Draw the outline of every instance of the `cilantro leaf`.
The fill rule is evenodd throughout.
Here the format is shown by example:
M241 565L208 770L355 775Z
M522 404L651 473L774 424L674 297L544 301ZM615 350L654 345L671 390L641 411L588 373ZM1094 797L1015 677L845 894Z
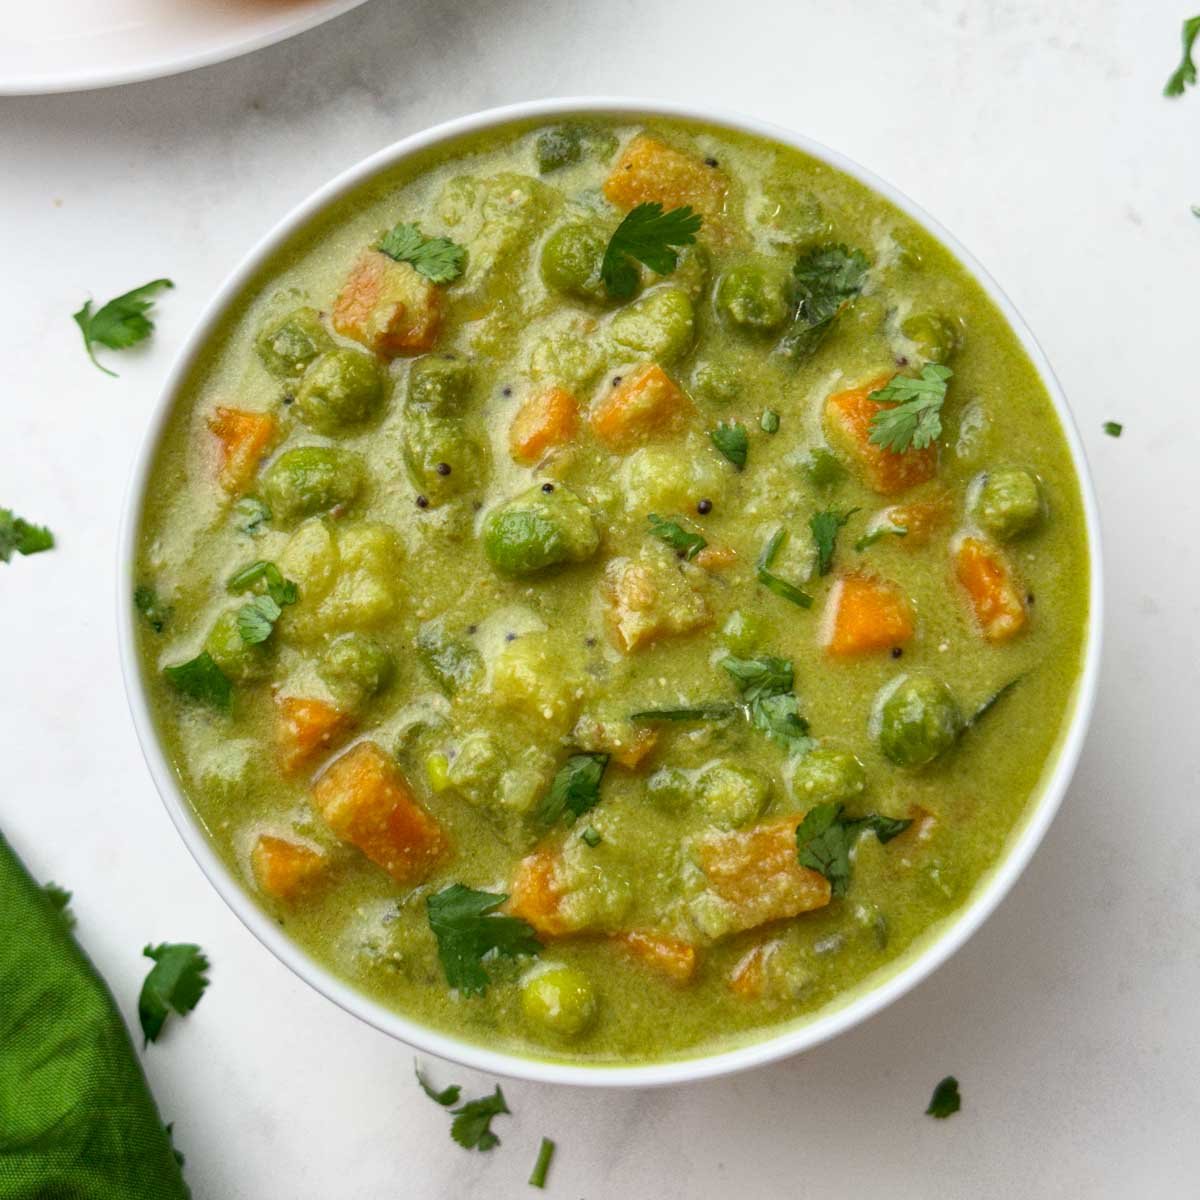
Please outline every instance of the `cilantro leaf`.
M264 594L256 597L241 607L237 612L236 621L242 640L249 645L259 644L267 640L273 631L275 623L283 611L270 595Z
M675 521L665 519L651 512L648 517L651 527L650 531L652 535L681 552L686 560L690 561L708 544L705 538L697 533L691 532Z
M818 574L822 576L827 575L831 569L838 531L846 524L851 516L858 512L859 508L853 508L841 513L831 509L815 513L810 518L809 525L818 553Z
M793 754L807 753L815 744L808 735L809 723L799 715L798 701L793 691L794 675L792 664L788 660L768 655L751 659L741 659L730 656L721 660L721 665L733 678L741 693L751 725Z
M941 434L941 410L946 396L947 384L953 373L949 367L929 362L922 369L919 377L896 376L884 387L872 393L869 398L878 403L892 402L895 406L877 411L871 419L870 443L899 454L911 449L921 450L933 443Z
M161 633L172 612L171 606L163 604L153 587L146 585L139 585L134 589L133 598L135 607L155 633Z
M860 251L841 244L826 244L814 248L799 257L793 269L796 310L792 325L782 338L779 347L781 352L795 361L802 361L812 355L821 345L843 307L857 297L862 289L869 266L866 256Z
M1200 35L1200 14L1184 20L1181 31L1182 55L1180 64L1169 78L1164 88L1164 95L1168 97L1177 97L1182 95L1187 87L1197 83L1197 68L1192 57L1195 42Z
M642 263L661 276L668 274L677 267L678 257L675 247L693 244L703 219L687 205L665 212L659 202L642 202L628 212L609 240L601 263L601 277L609 296L615 299L626 299L634 295L638 282L638 273L634 261Z
M600 785L609 760L607 753L579 753L571 756L559 770L538 808L538 819L544 824L553 824L565 813L569 813L572 821L595 806L600 800Z
M461 1085L449 1085L440 1091L436 1091L427 1081L423 1075L417 1062L414 1059L414 1070L418 1083L427 1096L436 1103L444 1107L448 1107L458 1102L461 1092Z
M810 809L798 826L796 832L798 859L801 865L820 872L830 883L832 895L839 898L846 895L851 873L850 851L861 832L871 830L882 844L886 844L909 826L912 820L890 818L875 814L855 818L843 817L843 804L823 803Z
M446 237L426 238L415 224L401 222L385 235L378 244L378 250L396 261L409 263L419 272L435 284L449 283L461 276L465 267L466 249Z
M146 1043L156 1042L172 1009L183 1017L195 1008L208 985L207 972L210 964L198 945L190 944L163 944L156 946L147 945L142 953L155 962L143 983L138 1002L139 1019Z
M632 723L644 724L659 721L689 721L726 719L736 715L737 707L728 703L719 702L711 704L671 709L660 709L644 710L632 713L628 718Z
M769 569L786 539L787 533L784 527L779 527L766 544L756 563L756 577L758 582L774 593L802 608L810 608L813 602L812 596L793 584L776 575Z
M500 1138L491 1131L491 1121L496 1115L511 1114L498 1084L492 1095L469 1101L452 1111L455 1117L451 1127L451 1136L462 1148L488 1151L500 1144Z
M791 661L774 656L765 655L752 659L744 659L728 656L721 660L721 665L734 680L745 700L750 702L761 697L791 691L794 685L794 673Z
M556 1148L554 1143L550 1138L542 1137L537 1158L532 1172L528 1182L530 1186L544 1189L550 1164Z
M481 960L491 952L509 957L539 954L541 946L532 927L522 919L495 913L508 896L473 890L461 884L454 884L427 898L428 921L437 941L439 959L449 986L460 990L466 995L483 995L490 980Z
M926 1114L939 1119L944 1119L961 1110L961 1098L957 1079L952 1076L947 1076L938 1083L933 1092Z
M1123 425L1117 421L1105 421L1103 426L1104 432L1110 436L1118 439L1122 434L1123 430Z
M54 536L48 528L32 524L17 516L9 509L0 509L0 562L8 563L14 551L24 556L50 550L55 544Z
M76 925L76 919L69 906L72 896L71 892L52 882L48 882L43 885L43 890L50 903L54 907L65 924L68 930L73 930Z
M208 705L224 713L232 711L232 684L207 651L203 651L197 657L184 663L164 668L163 673L168 682L177 690L189 698Z
M745 468L748 452L748 435L746 429L739 422L722 422L709 433L710 439L719 452L739 470Z
M298 586L292 581L285 579L275 563L259 560L237 571L227 582L228 591L237 593L262 582L266 589L265 594L259 594L238 610L237 625L243 641L249 644L258 644L269 638L284 606L294 604L299 598Z
M94 312L90 298L73 316L82 333L86 351L93 364L108 375L116 377L116 373L105 367L96 360L94 346L98 344L117 350L128 348L150 336L155 326L147 314L153 306L155 292L175 287L171 280L162 277L112 299Z

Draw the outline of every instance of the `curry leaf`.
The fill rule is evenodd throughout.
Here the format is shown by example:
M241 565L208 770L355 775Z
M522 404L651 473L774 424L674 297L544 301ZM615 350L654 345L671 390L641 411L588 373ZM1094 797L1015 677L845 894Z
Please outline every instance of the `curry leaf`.
M455 883L426 899L428 920L437 942L438 954L448 985L468 995L483 995L490 980L483 963L485 956L493 953L509 957L538 954L541 946L532 927L523 920L495 912L507 899L506 895L479 891Z
M198 945L190 944L163 944L156 946L147 945L142 953L155 962L143 984L138 1003L139 1019L146 1043L156 1042L171 1010L184 1017L195 1008L208 985L207 972L210 964Z

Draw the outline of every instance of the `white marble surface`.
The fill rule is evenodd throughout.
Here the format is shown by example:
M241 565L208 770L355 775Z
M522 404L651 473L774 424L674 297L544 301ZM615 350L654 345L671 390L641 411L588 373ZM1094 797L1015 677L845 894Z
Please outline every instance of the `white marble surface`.
M1196 690L1200 680L1197 628L1197 279L1200 275L1200 90L1181 102L1161 99L1185 8L1172 0L832 0L774 3L661 0L544 4L534 0L373 0L358 11L280 47L191 75L101 93L0 101L0 343L4 357L0 502L54 527L58 551L0 568L0 824L36 873L75 888L80 935L133 1021L145 941L199 940L213 955L213 983L200 1008L144 1057L163 1112L174 1123L197 1200L522 1196L540 1134L559 1140L549 1195L600 1200L797 1196L1188 1197L1197 1195L1200 954ZM1107 543L1108 634L1100 703L1081 767L1061 816L1017 889L967 948L913 994L859 1030L794 1061L705 1085L649 1093L577 1092L512 1083L501 1149L470 1155L449 1142L444 1115L413 1087L410 1052L344 1015L278 966L223 906L184 850L150 786L124 706L114 643L114 539L130 460L169 361L207 297L263 229L327 177L394 138L454 114L534 95L629 92L716 102L794 126L870 165L940 217L989 265L1039 335L1075 406L1100 492ZM114 381L89 366L69 315L89 292L102 299L165 272L176 279L152 346L120 357ZM962 1080L965 1110L944 1124L921 1115L933 1083L949 1071ZM442 1066L437 1076L482 1088L488 1081ZM1105 418L1127 423L1122 441L1102 436Z

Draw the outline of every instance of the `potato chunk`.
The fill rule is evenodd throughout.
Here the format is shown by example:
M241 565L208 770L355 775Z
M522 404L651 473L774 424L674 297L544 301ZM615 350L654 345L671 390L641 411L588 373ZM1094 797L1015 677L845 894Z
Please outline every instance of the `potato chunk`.
M294 774L307 764L321 751L330 747L346 732L351 723L350 715L324 700L283 696L277 698L276 739L281 767L285 774Z
M312 792L315 806L336 836L357 848L401 884L415 883L425 878L447 850L447 840L438 822L421 806L389 755L376 743L364 740L333 762L317 780Z
M1027 624L1027 612L1021 590L1005 556L996 546L978 537L961 536L952 549L956 577L966 592L979 629L986 640L993 642L1003 642L1017 635Z
M360 343L385 358L415 355L429 351L436 342L442 320L443 291L408 263L396 261L376 250L367 250L356 262L336 299L332 314L332 323L337 332Z
M688 204L710 224L720 224L729 187L728 178L720 169L695 156L679 150L652 136L641 134L632 139L621 154L604 185L605 197L618 208L629 209L642 202L658 202L667 210Z
M843 576L830 592L824 619L824 642L827 653L835 657L848 657L891 648L911 639L915 630L911 605L899 587L890 581L858 573L850 573Z
M712 620L710 609L703 595L693 586L685 572L693 570L661 555L656 554L639 560L623 557L612 559L607 566L601 586L606 608L606 618L612 641L624 653L629 653L644 645L666 637L685 634L708 626Z
M277 425L275 417L269 413L248 411L218 406L208 420L208 427L218 440L220 447L219 481L224 490L232 494L239 494L245 491L275 436Z
M692 411L691 400L657 363L648 363L634 368L606 390L600 399L593 404L589 414L589 422L596 438L610 450L625 451L656 436L677 431Z
M251 868L260 889L277 900L290 901L314 882L325 870L327 863L326 855L301 844L282 838L265 834L259 836L251 853Z

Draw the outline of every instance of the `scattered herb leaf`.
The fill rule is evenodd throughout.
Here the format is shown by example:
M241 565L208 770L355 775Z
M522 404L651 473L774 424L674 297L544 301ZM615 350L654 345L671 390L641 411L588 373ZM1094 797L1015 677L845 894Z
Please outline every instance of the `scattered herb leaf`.
M811 608L813 601L813 597L796 586L774 574L769 569L786 539L787 533L785 528L779 527L766 544L756 563L756 577L758 582L777 595L803 608Z
M232 684L206 650L195 658L184 663L164 668L163 674L169 683L184 695L226 713L232 710Z
M163 604L152 586L140 585L134 589L133 599L135 607L155 633L162 633L172 611L171 606Z
M809 734L809 723L799 715L798 701L793 691L794 675L792 664L786 659L765 655L752 659L741 659L730 656L721 660L721 665L734 680L741 693L751 725L793 754L806 754L815 744Z
M959 1111L961 1107L961 1099L958 1082L954 1076L947 1076L938 1083L933 1092L926 1114L939 1119L944 1119Z
M791 661L768 654L752 659L744 659L728 656L721 660L721 665L734 680L745 701L751 702L761 697L792 691L794 684L794 671Z
M71 892L52 882L48 882L43 885L43 890L52 906L56 909L68 930L73 930L76 925L76 919L69 906L72 896Z
M578 753L572 755L556 774L549 789L539 804L537 815L542 824L553 824L562 816L569 813L570 822L594 807L600 800L600 785L609 760L607 753Z
M833 897L842 897L846 895L851 873L850 851L859 834L868 830L873 831L880 842L886 844L909 826L912 820L890 818L875 814L855 818L843 817L843 804L823 803L811 808L795 830L799 863L820 873L830 882Z
M1200 33L1200 14L1183 20L1181 31L1182 53L1180 64L1169 78L1164 88L1164 95L1168 97L1177 97L1182 95L1187 87L1197 83L1197 68L1192 57L1195 43Z
M462 1147L487 1152L500 1144L500 1138L491 1131L491 1121L496 1116L510 1113L499 1084L492 1095L467 1102L460 1107L452 1110L455 1117L451 1127L451 1136Z
M609 240L601 263L601 277L607 292L613 299L628 299L637 290L638 276L635 260L660 275L670 274L677 266L678 256L675 248L694 243L703 219L687 205L665 212L659 202L644 202L635 206L623 219Z
M549 1168L556 1148L554 1143L550 1138L542 1137L537 1158L532 1172L529 1178L529 1185L540 1189L544 1189Z
M878 410L871 419L870 443L900 454L911 449L921 450L932 444L941 435L941 412L952 370L942 364L928 363L923 366L919 377L896 376L884 387L872 393L869 398L879 403L893 403L893 407Z
M270 595L264 594L255 597L240 608L235 619L242 639L248 645L260 644L268 639L273 631L275 623L282 613L282 608Z
M483 995L490 980L483 964L483 958L491 952L509 957L537 954L542 947L532 927L523 920L495 912L507 899L506 895L478 891L459 884L454 884L427 898L428 921L437 941L439 959L449 986L460 990L465 995Z
M709 433L710 439L718 451L740 471L745 467L748 453L748 435L744 426L737 422L722 422Z
M775 411L768 408L763 411L760 420L760 427L766 434L773 434L777 432L780 426L780 415Z
M827 575L831 570L838 532L859 509L854 508L841 512L831 509L815 513L810 517L809 525L818 553L818 574L822 576Z
M1122 435L1123 429L1123 425L1118 422L1109 420L1105 422L1103 426L1104 432L1111 437L1118 438Z
M0 509L0 562L8 563L14 551L24 556L30 555L51 549L55 543L54 537L48 528L32 524L17 516L9 509Z
M266 641L270 636L284 606L294 604L299 598L298 586L292 580L286 580L275 563L259 560L237 571L227 582L228 590L237 594L261 582L265 585L266 592L256 596L237 611L237 626L244 642L252 645Z
M398 262L406 262L436 285L450 283L462 275L465 265L466 249L445 237L426 238L416 224L400 222L379 241L378 250Z
M147 945L142 953L155 962L143 983L138 1004L139 1019L146 1043L156 1042L171 1010L184 1017L195 1008L208 985L207 972L210 964L198 945L190 944L163 944L156 946Z
M867 532L855 542L855 550L860 553L884 538L890 535L901 537L907 536L908 531L907 527L883 525Z
M841 309L860 294L869 266L868 261L863 253L840 244L829 244L813 248L798 258L793 270L796 310L792 325L781 340L779 350L794 361L802 361L816 352L830 331Z
M175 287L171 280L162 278L138 287L113 299L93 312L90 298L73 316L82 333L87 353L94 365L108 375L116 377L116 373L100 364L95 357L95 345L99 344L114 350L126 349L145 339L153 332L154 324L147 314L153 306L155 292Z
M414 1059L414 1071L419 1085L427 1096L436 1103L444 1107L448 1107L458 1102L461 1094L461 1086L455 1084L449 1085L440 1091L435 1090L428 1082L422 1073L419 1065Z
M705 538L697 533L691 532L675 521L665 519L651 512L648 517L651 526L650 533L655 537L683 553L686 560L690 561L708 544Z
M983 701L967 719L964 724L964 732L970 729L975 725L986 715L1009 693L1022 681L1023 676L1018 675L1003 685L995 692Z

